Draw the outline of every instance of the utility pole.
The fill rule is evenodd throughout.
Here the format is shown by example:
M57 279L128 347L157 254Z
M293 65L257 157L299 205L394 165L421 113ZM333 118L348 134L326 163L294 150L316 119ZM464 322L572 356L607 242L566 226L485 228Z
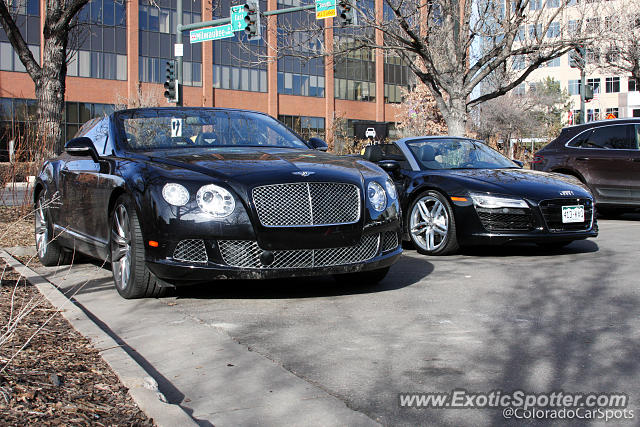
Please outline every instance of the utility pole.
M585 68L586 67L582 66L580 72L581 70L581 79L580 102L580 111L581 111L580 115L582 124L587 123L586 110L586 73Z
M174 55L176 59L176 78L178 83L176 89L176 106L183 106L183 89L182 91L183 83L183 56L182 48L180 52L176 52L176 48L174 45ZM181 29L183 21L183 0L177 0L176 9L176 41L175 43L182 45L183 42L182 37L182 31Z

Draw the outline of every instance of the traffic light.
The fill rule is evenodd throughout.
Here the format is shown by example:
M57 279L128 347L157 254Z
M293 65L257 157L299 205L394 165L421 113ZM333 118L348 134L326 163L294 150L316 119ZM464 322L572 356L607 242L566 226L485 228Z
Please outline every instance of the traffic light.
M247 35L248 40L256 40L261 38L261 31L259 13L259 0L247 0L244 6L246 13L245 19L246 25L244 30Z
M178 96L179 92L178 81L176 78L175 69L175 65L174 61L166 61L166 80L164 84L165 91L164 94L165 97L169 103L178 103Z
M349 2L349 0L340 0L338 4L338 14L339 22L341 26L357 25L357 16L352 6Z
M581 46L573 48L575 49L569 52L569 63L570 67L575 68L583 69L585 65L586 61L586 49Z
M592 86L587 84L585 87L585 101L587 101L587 102L593 99L594 97L594 91Z

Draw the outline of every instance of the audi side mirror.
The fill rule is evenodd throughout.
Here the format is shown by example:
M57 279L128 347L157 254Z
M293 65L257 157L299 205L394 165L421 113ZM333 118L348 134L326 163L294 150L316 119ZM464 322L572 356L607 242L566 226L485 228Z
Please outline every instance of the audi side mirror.
M524 162L520 161L521 160L512 159L512 163L513 162L521 168L525 167L524 166Z

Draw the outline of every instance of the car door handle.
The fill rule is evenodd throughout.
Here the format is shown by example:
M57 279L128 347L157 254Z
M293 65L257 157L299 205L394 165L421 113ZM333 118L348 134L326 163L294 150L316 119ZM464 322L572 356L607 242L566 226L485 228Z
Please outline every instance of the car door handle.
M590 158L586 157L577 157L576 160L579 161L585 161L590 160Z

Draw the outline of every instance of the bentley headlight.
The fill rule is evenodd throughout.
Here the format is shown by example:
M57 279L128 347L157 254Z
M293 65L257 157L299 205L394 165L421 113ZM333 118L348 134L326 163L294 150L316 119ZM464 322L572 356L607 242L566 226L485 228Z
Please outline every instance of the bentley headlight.
M235 201L233 195L225 189L219 186L213 184L209 184L200 188L197 193L197 202L200 209L218 218L222 218L231 214L235 208Z
M168 183L164 185L162 191L162 195L165 201L170 204L176 206L184 206L189 200L190 195L187 189L183 186L179 184L175 183Z
M381 185L374 181L370 181L367 187L367 195L370 202L376 211L381 211L385 209L387 199L385 191Z
M472 193L470 196L474 203L476 207L491 209L504 208L528 208L528 205L523 199L488 195L486 194L476 194Z
M395 199L397 198L397 194L396 190L395 185L392 180L387 179L386 183L385 181L385 186L388 194L391 199Z

